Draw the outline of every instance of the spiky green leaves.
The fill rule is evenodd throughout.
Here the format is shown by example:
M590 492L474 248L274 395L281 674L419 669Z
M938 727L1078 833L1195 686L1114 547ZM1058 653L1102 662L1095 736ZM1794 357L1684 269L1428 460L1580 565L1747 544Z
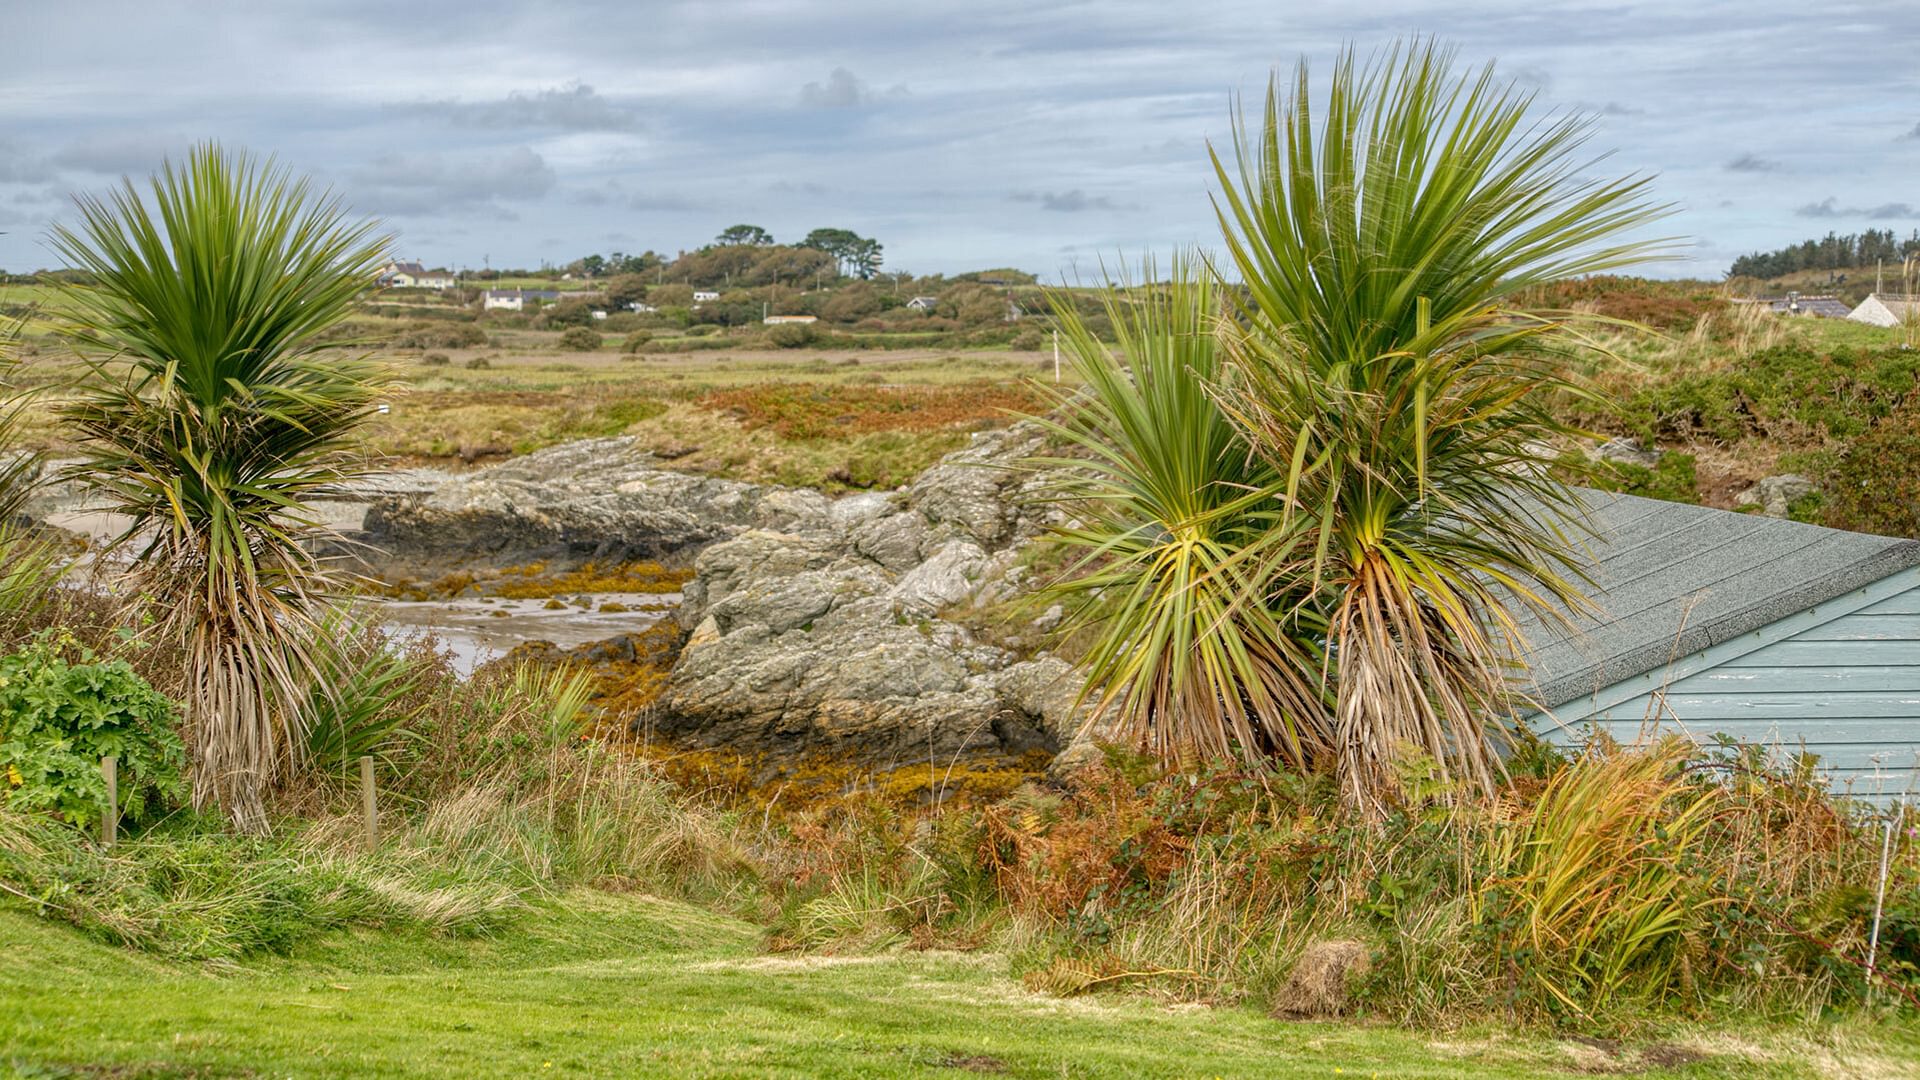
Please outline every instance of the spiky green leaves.
M1457 76L1447 49L1414 42L1362 69L1350 52L1340 60L1318 116L1304 64L1286 97L1275 82L1257 132L1236 128L1237 171L1216 155L1220 217L1236 282L1217 284L1178 269L1170 286L1109 292L1123 366L1062 307L1068 340L1088 389L1060 428L1096 461L1075 503L1081 523L1062 537L1085 554L1066 587L1102 598L1089 681L1158 750L1269 753L1338 771L1350 805L1374 815L1395 800L1395 762L1409 746L1430 757L1448 779L1489 787L1500 771L1496 742L1512 714L1508 666L1519 636L1512 607L1554 612L1580 603L1575 504L1537 459L1544 443L1569 431L1547 410L1550 394L1579 392L1555 360L1570 329L1565 320L1513 310L1508 300L1542 281L1620 267L1658 254L1659 245L1625 235L1665 211L1645 201L1646 178L1587 179L1582 119L1530 120L1531 98L1484 71Z
M304 644L326 575L310 543L324 530L308 501L363 471L347 440L374 407L377 370L363 360L320 350L324 333L344 320L385 259L387 240L284 171L205 145L154 177L145 196L129 181L105 198L79 197L80 225L54 229L52 245L94 283L73 289L63 332L92 365L87 386L62 413L85 458L69 472L132 522L114 546L140 545L130 592L152 603L158 629L187 647L196 803L217 799L243 828L264 827L261 794L277 766L301 744L287 731L287 718L312 667Z

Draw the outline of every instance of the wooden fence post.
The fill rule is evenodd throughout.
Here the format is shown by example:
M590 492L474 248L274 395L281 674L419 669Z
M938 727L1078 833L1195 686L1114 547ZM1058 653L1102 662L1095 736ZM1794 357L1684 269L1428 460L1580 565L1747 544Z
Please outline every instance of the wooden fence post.
M119 813L117 799L117 758L113 755L104 755L101 760L101 768L106 788L106 801L101 826L102 847L112 847L117 838L118 817Z
M379 835L378 816L374 783L374 765L372 757L362 755L359 760L362 798L368 849L372 850L378 845Z

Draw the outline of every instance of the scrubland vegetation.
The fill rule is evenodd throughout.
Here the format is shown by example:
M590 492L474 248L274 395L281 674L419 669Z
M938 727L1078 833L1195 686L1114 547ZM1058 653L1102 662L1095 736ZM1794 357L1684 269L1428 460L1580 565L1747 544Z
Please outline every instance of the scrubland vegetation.
M1654 214L1641 181L1565 186L1584 129L1526 126L1526 101L1424 45L1340 70L1328 114L1284 84L1218 163L1237 285L1183 260L1165 280L1053 297L1070 379L1033 385L1034 354L956 350L981 331L904 350L882 301L877 327L766 343L679 316L615 326L565 302L537 315L424 317L251 297L262 358L144 332L184 304L165 271L113 246L143 193L96 211L91 301L39 295L24 387L62 404L58 428L23 420L9 439L90 458L84 482L108 485L137 520L171 529L132 587L65 568L64 551L30 530L0 536L0 1064L24 1075L655 1073L675 1075L1537 1075L1560 1071L1706 1076L1906 1075L1920 1056L1920 852L1910 825L1829 793L1811 763L1740 746L1544 747L1514 728L1492 575L1543 605L1575 595L1566 538L1512 519L1514 491L1552 503L1566 479L1724 504L1741 483L1792 465L1818 477L1823 494L1795 514L1911 534L1914 356L1877 330L1765 321L1706 287L1594 276L1647 253L1614 238ZM682 468L836 489L892 486L1011 413L1038 413L1056 434L1067 523L1035 559L1052 573L1035 599L1074 607L1053 642L1088 671L1088 697L1131 736L1065 775L914 765L885 776L820 768L768 780L744 763L655 743L644 722L680 632L664 623L619 659L528 648L462 679L430 644L396 645L329 597L301 500L359 451L474 462L579 437L626 434ZM200 275L200 288L297 279L335 299L375 261L356 231L320 252L265 238L217 198L258 175L204 150L190 182L157 188L175 249L235 247L274 272ZM685 570L636 563L387 583L396 596L678 587ZM360 369L331 369L342 343L378 328L402 360L384 417ZM1653 468L1588 461L1585 432L1634 436L1665 451ZM78 390L47 325L74 349L117 344L144 383L101 355ZM105 753L120 761L121 840L97 843ZM359 761L371 759L382 812L376 841L361 818ZM1362 178L1355 149L1376 117L1399 118ZM1002 322L1006 286L961 283ZM237 188L312 209L297 187ZM1472 227L1512 213L1528 225L1511 236ZM1548 473L1538 444L1568 451Z

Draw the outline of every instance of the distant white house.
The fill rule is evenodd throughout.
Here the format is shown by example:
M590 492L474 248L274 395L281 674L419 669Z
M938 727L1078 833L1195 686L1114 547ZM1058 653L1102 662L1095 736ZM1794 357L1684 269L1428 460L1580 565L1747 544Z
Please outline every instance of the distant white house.
M629 311L640 313L656 313L658 308L640 301L633 301L626 305Z
M593 309L590 313L591 318L595 320L605 320L609 315L605 310Z
M697 290L692 293L693 302L698 303L717 301L720 297L720 293L716 291L706 290Z
M390 287L409 287L442 290L454 288L458 281L452 273L442 270L427 271L419 262L392 262L383 268L378 279L379 284Z
M1876 293L1870 295L1851 311L1847 317L1851 320L1881 327L1897 327L1920 318L1920 295L1882 294Z
M916 296L907 302L906 307L920 312L931 312L938 303L938 298L931 296Z
M522 311L528 301L551 302L564 295L558 291L546 290L507 289L509 290L488 290L483 295L483 310L499 310Z
M770 315L763 318L763 325L812 324L818 321L817 317L813 315Z

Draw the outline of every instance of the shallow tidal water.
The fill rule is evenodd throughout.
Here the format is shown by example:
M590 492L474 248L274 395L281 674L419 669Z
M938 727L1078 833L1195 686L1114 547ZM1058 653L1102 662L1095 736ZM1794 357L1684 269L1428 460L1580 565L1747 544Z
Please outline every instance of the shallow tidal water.
M454 667L463 676L523 643L545 641L566 649L645 629L671 615L681 598L679 593L607 593L591 595L589 608L564 599L565 608L550 608L548 599L465 598L440 601L380 601L376 605L395 639L403 640L431 639L452 656ZM600 606L610 603L626 607L625 611L602 611Z

